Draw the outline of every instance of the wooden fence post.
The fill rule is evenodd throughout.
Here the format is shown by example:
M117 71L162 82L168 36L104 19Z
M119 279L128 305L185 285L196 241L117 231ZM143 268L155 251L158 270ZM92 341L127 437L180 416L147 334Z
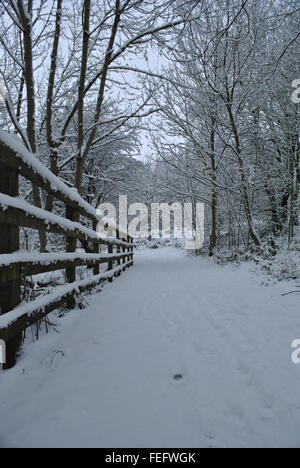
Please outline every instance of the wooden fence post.
M131 239L131 243L132 245L131 249L132 255L131 254L132 267L134 264L134 241L132 237Z
M122 248L122 253L125 254L126 252L126 248L124 245ZM126 263L126 258L124 255L122 262L123 265ZM126 237L125 239L123 236L122 241L126 242ZM126 267L125 269L125 266L123 266L123 271L125 271Z
M127 262L130 262L131 260L131 247L128 246L127 248L128 254L129 254L127 258ZM131 238L128 234L127 239L128 244L132 243L131 242Z
M98 264L94 266L93 270L93 274L95 275L99 275L100 273L100 265ZM93 251L95 254L99 254L99 243L95 242L93 247ZM93 221L93 229L96 233L97 231L97 222L95 221Z
M77 241L76 237L72 237L66 236L66 251L67 253L71 253L76 252L77 245ZM66 218L71 221L75 221L78 222L79 214L77 211L72 208L68 206L66 206ZM72 283L76 281L76 267L70 267L66 269L66 278L68 283ZM73 297L68 300L67 305L67 306L70 310L74 308L76 303L74 297Z
M117 245L117 254L120 254L121 252L121 246L119 245ZM118 228L117 233L117 239L120 240L120 232ZM117 264L119 267L121 264L121 259L118 259ZM119 277L121 274L121 270L118 274Z
M113 254L114 250L113 245L111 244L109 245L108 246L108 254ZM113 262L110 260L109 259L108 266L108 271L114 270L113 269ZM110 277L109 282L113 282L113 278L111 278Z
M16 268L13 280L1 283L0 284L0 295L1 299L0 308L0 316L14 309L21 301L21 285L20 272L19 268ZM3 224L0 224L0 254L10 254L19 250L19 226ZM9 169L0 163L0 193L15 197L19 195L19 178L17 172ZM15 365L22 340L22 333L21 333L6 343L6 364L2 367L5 369L10 369Z

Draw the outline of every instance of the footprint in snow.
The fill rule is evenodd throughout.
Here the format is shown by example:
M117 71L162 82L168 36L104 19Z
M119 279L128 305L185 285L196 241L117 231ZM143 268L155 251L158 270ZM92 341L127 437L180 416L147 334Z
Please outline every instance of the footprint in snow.
M183 380L183 375L181 374L175 374L173 378L175 381L179 381Z

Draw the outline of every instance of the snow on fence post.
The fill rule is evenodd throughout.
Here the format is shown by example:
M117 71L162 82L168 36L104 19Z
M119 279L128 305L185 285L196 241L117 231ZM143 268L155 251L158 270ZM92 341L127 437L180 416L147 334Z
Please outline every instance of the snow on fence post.
M21 292L20 269L16 265L13 276L13 279L0 283L0 294L1 300L0 315L4 315L14 309L21 301ZM19 227L14 220L11 224L6 224L0 223L0 254L10 254L19 250ZM13 197L17 197L19 194L19 177L17 172L0 163L0 193ZM20 333L15 337L7 342L6 343L6 362L3 367L5 369L10 369L15 365L18 353L22 340L22 333ZM1 147L1 151L5 151L5 149ZM9 158L9 154L7 154L5 158Z
M66 236L66 251L67 253L71 253L76 252L77 245L77 241L76 237ZM76 268L75 266L71 266L66 269L66 279L68 283L72 283L76 281ZM76 210L67 205L66 208L66 219L70 220L71 221L78 221L78 214ZM72 297L67 301L67 307L72 310L75 306L75 299L76 298Z

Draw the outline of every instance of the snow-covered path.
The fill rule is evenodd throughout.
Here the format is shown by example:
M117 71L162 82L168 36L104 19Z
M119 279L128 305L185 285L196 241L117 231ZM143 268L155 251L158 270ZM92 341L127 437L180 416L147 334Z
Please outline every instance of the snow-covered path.
M38 342L25 347L24 356L14 370L0 374L0 446L27 447L242 447L300 446L300 367L291 362L291 342L300 336L300 318L299 295L282 297L281 294L294 288L286 283L266 287L261 285L262 277L250 271L249 267L216 266L212 261L192 258L174 248L155 251L146 251L136 256L136 266L99 294L92 297L88 309L73 312L59 322L61 334L50 333Z

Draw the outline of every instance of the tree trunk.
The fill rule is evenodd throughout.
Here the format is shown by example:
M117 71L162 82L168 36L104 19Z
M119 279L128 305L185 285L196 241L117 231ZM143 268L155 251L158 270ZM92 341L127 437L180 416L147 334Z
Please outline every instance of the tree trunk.
M257 249L259 249L261 245L260 240L254 230L253 226L253 222L251 208L247 188L246 178L244 170L244 166L241 152L241 148L239 135L238 131L232 111L231 103L226 105L229 116L232 128L234 135L236 150L237 159L238 159L240 179L241 179L241 186L243 197L243 202L245 210L246 217L249 229L249 234Z
M96 107L93 124L94 124L89 136L85 145L83 143L83 134L81 134L84 128L80 128L81 113L80 108L78 113L79 117L78 128L79 133L77 161L75 179L75 186L81 195L82 189L82 180L84 167L87 157L96 137L97 129L101 115L102 108L104 100L105 90L109 66L110 65L119 24L121 17L120 0L116 0L115 5L115 16L110 35L110 37L103 66L98 95ZM84 60L87 60L87 54L85 57L85 52L83 48L82 62L82 66L86 65ZM82 89L81 104L83 107L84 89ZM84 48L87 44L86 43L87 38L84 38ZM80 98L79 100L79 107L80 105ZM88 13L86 10L86 16Z
M52 48L51 59L50 72L48 82L47 104L46 119L47 141L50 151L50 169L54 175L58 176L58 145L55 141L53 137L52 119L53 115L53 99L55 80L57 65L58 50L61 30L62 6L63 0L57 0L56 15L55 29ZM52 211L53 207L53 202L54 200L52 195L48 194L46 200L45 209L48 211Z
M28 5L28 11L25 13L23 0L18 0L18 8L23 30L24 52L24 63L25 77L27 96L27 133L32 152L35 156L37 151L36 138L35 105L35 87L34 83L33 60L32 37L32 0L29 0ZM33 192L33 198L35 206L42 209L42 206L39 187L34 184L32 185ZM39 232L40 242L40 251L45 253L47 244L46 230L42 228Z
M215 118L212 118L211 125L211 142L210 140L211 148L211 156L210 154L211 162L212 177L213 183L211 201L212 201L211 208L211 214L212 220L210 240L209 255L211 258L214 254L217 244L217 204L218 200L217 199L216 180L217 176L216 172L215 149L215 122L216 124Z

